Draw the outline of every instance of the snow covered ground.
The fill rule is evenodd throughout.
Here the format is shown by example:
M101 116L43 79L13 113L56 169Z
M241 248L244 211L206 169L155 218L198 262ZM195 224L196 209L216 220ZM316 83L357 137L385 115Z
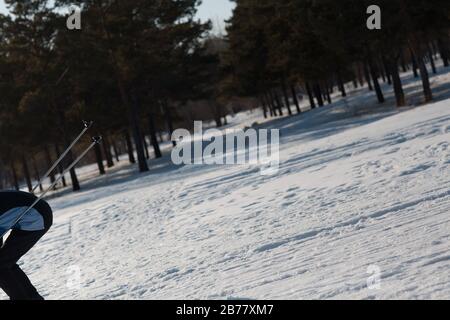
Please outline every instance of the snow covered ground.
M420 107L397 109L391 107L393 99L391 92L384 107L376 106L374 95L365 89L354 90L346 101L338 99L333 105L294 117L262 123L260 114L240 115L234 126L260 121L260 128L281 128L281 163L278 175L262 176L258 168L242 166L173 166L169 157L150 163L152 171L142 176L124 162L106 176L84 182L84 191L76 194L68 193L50 200L55 212L54 228L22 261L24 269L48 299L354 299L381 299L450 298L450 100L445 100L449 92L450 76L441 68L441 74L432 79L438 102ZM404 76L411 105L418 104L420 83Z

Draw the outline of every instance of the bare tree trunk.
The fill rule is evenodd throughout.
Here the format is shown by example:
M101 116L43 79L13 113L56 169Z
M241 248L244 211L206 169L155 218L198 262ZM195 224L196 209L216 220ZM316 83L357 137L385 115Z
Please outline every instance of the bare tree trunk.
M62 161L58 166L58 170L60 175L62 175L61 182L62 180L63 187L66 187L67 185L67 183L64 175L63 174L64 170L63 163ZM55 144L55 151L58 159L61 155L61 153L58 144Z
M264 118L267 119L268 117L268 108L262 96L260 94L259 99L259 101L262 107L263 111Z
M404 51L402 50L401 49L400 58L400 62L402 69L402 70L405 74L408 70L408 68L405 61Z
M65 115L62 109L56 105L54 106L55 110L57 110L57 114L58 118L63 140L65 144L65 145L69 145L71 141L69 134L66 129L66 120ZM72 188L74 192L79 191L81 188L79 181L77 176L75 167L74 167L69 171L70 175L72 184ZM71 149L67 154L67 162L70 163L74 160L73 153Z
M397 107L401 107L406 105L405 96L398 68L398 62L394 59L387 61L386 60L386 64L392 77L393 84L395 96L396 98Z
M325 96L328 103L328 104L332 104L331 93L330 94L331 90L329 83L327 81L326 86L326 91Z
M449 62L450 56L447 44L440 38L439 38L437 43L441 58L443 61L445 67L447 67L450 65Z
M313 89L317 100L318 102L319 107L323 107L324 106L324 102L322 96L322 91L320 85L317 83L313 85Z
M363 73L364 73L362 69L363 69L362 65L361 63L357 63L355 66L357 72L357 76L359 83L361 87L364 87L364 78Z
M144 146L144 148L146 159L150 159L150 153L149 155L148 145L145 133L142 138Z
M313 109L317 108L316 107L316 104L314 100L313 92L312 91L311 86L308 81L307 83L306 81L305 86L308 96L310 104L310 108Z
M269 114L270 112L270 117L274 117L275 116L274 109L274 108L271 102L266 93L263 94L263 99L265 100L266 104L268 106Z
M276 117L277 115L276 108L273 102L273 100L270 94L271 93L266 93L265 95L267 103L268 103L270 109L270 113L271 117Z
M373 63L372 59L369 55L368 62L369 69L373 82L377 97L379 103L384 103L385 101L385 99L378 80L378 76L376 68Z
M135 94L132 95L133 102L131 103L132 107L130 111L130 123L132 124L132 128L134 143L135 144L138 161L139 169L140 172L148 172L149 170L146 158L145 157L144 147L142 141L142 135L139 123L139 116L140 104L139 97Z
M337 72L337 77L339 89L341 91L342 97L346 97L347 95L345 88L345 86L343 80L342 75L340 71Z
M437 74L437 71L433 55L432 49L427 43L427 47L428 51L427 49L429 59L433 74Z
M155 155L156 158L160 158L162 157L162 153L159 146L157 139L155 126L154 121L153 114L150 113L148 117L149 126L149 130L151 139L151 143L153 147Z
M105 168L103 163L103 159L100 145L98 144L97 143L94 147L94 148L96 159L97 164L99 172L100 175L104 175L106 172L105 173Z
M417 72L418 68L417 57L415 55L412 49L410 49L410 51L412 62L413 73L415 78L417 78L419 77L418 70Z
M127 128L124 132L124 136L127 148L128 156L129 157L129 161L131 164L135 164L136 162L134 155L134 151L133 146L130 135L130 134Z
M69 170L72 183L72 188L74 192L81 190L81 189L77 175L74 167L70 171ZM70 150L67 156L70 163L74 160L73 154Z
M35 174L35 178L36 180L39 184L39 189L42 193L43 189L43 188L39 171L37 163L35 158L33 155L32 159L33 169Z
M213 110L215 121L216 123L216 127L219 128L223 126L222 118L222 114L220 105L215 101L211 101L211 99L209 103Z
M294 84L291 84L291 90L295 106L296 106L297 113L300 114L302 112L301 109L297 94L296 87Z
M383 55L382 60L382 65L386 75L388 84L391 85L392 85L392 77L391 72L385 57Z
M24 177L26 181L26 182L29 192L31 192L33 188L32 184L29 170L28 165L25 156L26 155L22 155L22 164Z
M107 167L110 168L114 167L114 163L111 151L111 145L110 147L109 137L107 134L103 134L102 146L107 163Z
M0 164L0 190L3 190L4 188L5 177L4 174L2 166Z
M280 116L281 116L285 115L283 113L283 106L279 97L278 93L274 91L273 94L275 103L276 103L278 111Z
M51 167L53 163L51 156L51 154L50 150L48 146L45 146L44 149L45 156L48 168L52 168ZM53 170L50 174L50 181L51 183L55 182L55 174Z
M120 160L120 158L119 149L118 149L116 140L113 138L111 143L113 148L115 159L116 157L116 162L119 162Z
M379 69L379 75L381 76L383 83L386 83L387 81L386 72L385 74L385 69L383 68L383 64L379 62L377 62L374 64L376 67L378 71Z
M285 104L288 110L288 113L291 117L293 114L293 113L290 106L289 96L287 92L287 88L285 80L283 79L281 82L282 86L282 90L285 101Z
M15 190L19 191L20 189L19 185L17 172L14 164L12 160L11 163L11 174L12 172L13 183Z
M363 68L364 73L366 81L368 85L369 90L372 91L373 91L373 88L370 75L368 63L364 63Z
M433 97L430 85L428 70L427 70L423 57L419 57L418 60L419 69L422 80L423 88L424 92L425 102L429 102L433 100Z
M170 139L174 130L172 118L170 111L169 105L167 101L167 99L166 99L162 101L163 111L164 109L164 115L166 120L168 132ZM172 143L174 147L177 145L176 141L172 141Z

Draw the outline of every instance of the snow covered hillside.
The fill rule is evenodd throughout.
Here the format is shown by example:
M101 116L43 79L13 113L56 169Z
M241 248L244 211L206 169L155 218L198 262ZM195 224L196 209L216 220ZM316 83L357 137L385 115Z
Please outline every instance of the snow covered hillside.
M348 100L295 117L264 123L260 127L281 129L281 165L278 175L262 176L258 168L241 166L172 166L168 157L152 164L152 171L146 175L137 175L134 167L123 166L105 177L90 180L82 193L64 195L50 201L55 211L55 222L52 230L23 260L24 269L48 299L216 299L226 298L317 299L450 298L450 99L411 109L373 108L368 102L363 109L360 101L372 101L367 91L353 92Z

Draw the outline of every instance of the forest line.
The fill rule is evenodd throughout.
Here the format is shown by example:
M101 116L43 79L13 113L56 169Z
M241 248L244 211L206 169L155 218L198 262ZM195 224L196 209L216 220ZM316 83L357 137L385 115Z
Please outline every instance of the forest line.
M219 128L226 123L226 116L234 109L261 107L266 118L302 114L299 98L304 95L312 109L332 103L332 93L338 91L345 98L347 84L371 90L379 103L384 103L386 98L381 82L392 85L397 106L406 106L407 100L400 72L410 72L422 82L424 103L434 100L430 79L437 72L436 63L439 58L446 68L450 64L450 2L441 0L383 0L379 1L351 0L237 0L233 16L228 22L226 35L219 36L210 34L211 23L202 23L194 17L199 4L198 0L158 1L131 0L124 2L100 0L56 0L52 6L48 0L26 1L5 0L14 16L4 15L0 16L0 158L0 187L19 188L22 182L31 190L32 184L61 153L79 131L81 120L92 120L96 123L93 135L103 135L102 145L97 146L89 161L97 161L99 174L103 174L117 162L120 154L127 154L129 163L136 163L140 172L151 171L150 148L157 159L162 156L160 142L179 127L188 127L192 120L213 120ZM67 30L66 25L67 16L61 13L71 5L80 6L83 19L82 30ZM382 29L367 30L367 7L376 3L382 10ZM69 179L63 179L64 187L70 183L75 191L82 188L74 168ZM55 181L55 171L49 181Z

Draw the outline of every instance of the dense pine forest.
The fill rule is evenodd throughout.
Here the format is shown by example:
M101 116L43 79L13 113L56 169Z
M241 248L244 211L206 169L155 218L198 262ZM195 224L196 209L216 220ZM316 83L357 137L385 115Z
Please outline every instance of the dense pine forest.
M0 15L0 189L27 187L30 191L33 185L80 131L82 120L95 121L92 134L103 136L103 141L86 161L98 163L99 174L103 174L117 163L120 154L128 154L128 162L135 163L141 173L152 169L151 157L162 158L161 142L169 140L172 131L179 127L190 127L195 119L210 120L220 127L227 123L226 116L239 108L262 108L265 117L295 116L301 118L300 98L304 97L312 110L332 103L332 93L338 92L345 97L348 86L368 88L381 104L386 101L381 82L393 85L397 107L407 106L407 98L399 73L410 72L423 83L423 103L433 101L431 81L438 62L448 67L450 60L450 2L443 0L382 0L376 1L354 0L234 0L236 6L232 18L228 21L225 36L211 33L212 23L202 23L196 17L199 0L130 0L124 1L102 0L6 0L11 15ZM374 3L381 8L382 30L368 30L367 25L367 8ZM66 24L72 4L81 8L81 30L69 30ZM82 185L74 168L62 183L80 191ZM53 182L57 171L49 177ZM229 107L237 102L239 107ZM202 104L207 107L191 107Z

